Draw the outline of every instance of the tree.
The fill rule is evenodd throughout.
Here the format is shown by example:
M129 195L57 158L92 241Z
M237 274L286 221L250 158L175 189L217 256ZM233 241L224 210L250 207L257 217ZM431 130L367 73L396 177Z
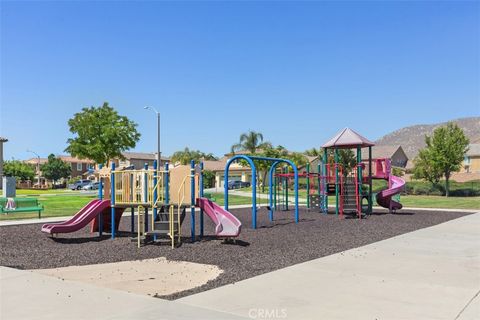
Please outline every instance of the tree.
M272 144L268 142L264 142L264 138L262 133L253 131L249 131L249 132L241 134L240 138L238 143L234 144L231 148L232 153L241 150L247 151L249 154L254 155L258 149L271 148Z
M208 170L204 170L203 175L203 182L204 188L211 188L215 186L215 173L212 171Z
M53 185L55 185L57 180L69 177L71 173L71 167L69 164L52 154L48 155L48 161L40 166L40 170L41 170L45 178L53 181Z
M354 151L350 149L338 149L338 162L342 167L344 176L347 176L357 164L357 160ZM332 166L335 162L335 150L333 149L328 149L328 163L332 164Z
M438 183L442 177L445 177L445 184L446 196L449 197L449 180L453 172L459 171L465 154L468 150L469 141L460 127L452 122L446 125L435 129L432 136L425 135L426 147L420 151L415 160L414 177L424 179L434 183Z
M196 162L200 162L202 160L217 160L217 158L211 153L205 153L198 150L191 150L187 147L184 148L186 149L179 151L175 151L170 160L174 163L178 162L183 165L185 165L189 164L192 159Z
M313 148L306 150L304 153L305 155L310 156L317 157L322 155L322 150L320 149Z
M23 181L29 180L33 180L35 175L35 171L34 166L24 162L17 160L8 160L4 162L4 175L14 177L18 180Z
M428 181L433 184L438 184L443 175L442 171L441 171L440 167L435 165L430 154L430 151L425 148L419 151L419 153L415 159L414 158L413 178L418 179L422 179Z
M298 167L296 168L305 166L308 162L308 158L303 154L299 152L292 152L284 157L292 161L292 162Z
M137 124L126 117L119 115L117 111L106 102L100 107L83 108L81 112L77 113L68 122L70 132L76 136L67 140L68 147L64 150L81 159L90 159L99 164L108 164L111 159L118 158L123 159L122 152L135 147L140 138L140 134L137 130Z

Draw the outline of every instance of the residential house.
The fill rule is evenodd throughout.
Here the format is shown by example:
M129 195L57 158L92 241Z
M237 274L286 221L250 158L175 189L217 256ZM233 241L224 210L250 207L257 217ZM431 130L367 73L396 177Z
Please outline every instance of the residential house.
M469 146L469 150L466 152L460 173L480 173L480 143L476 143L474 144L470 144Z
M71 172L69 178L81 178L88 172L94 170L94 161L86 159L81 159L67 155L61 155L57 157L69 164L71 168ZM47 178L43 177L40 168L41 165L46 163L49 160L46 158L33 158L23 161L36 167L36 174L37 176L36 181L40 175L40 187L46 186L48 183Z
M212 171L215 175L215 188L219 189L224 187L224 172L228 158L225 157L217 161L209 160L203 161L204 165L204 170ZM236 181L241 181L246 182L251 180L251 168L248 166L244 167L237 163L231 163L229 170L229 180Z
M408 157L401 146L397 145L389 146L391 145L376 145L372 147L372 159L376 159L387 158L391 159L392 166L400 168L406 168L408 163ZM362 151L362 161L368 160L369 156L368 153L368 149L363 148Z
M157 158L157 153L133 152L122 152L124 159L115 159L114 161L117 167L131 167L135 169L143 169L146 163L150 168L153 167L153 163ZM169 162L169 158L165 157L161 157L160 167L164 167L165 163Z

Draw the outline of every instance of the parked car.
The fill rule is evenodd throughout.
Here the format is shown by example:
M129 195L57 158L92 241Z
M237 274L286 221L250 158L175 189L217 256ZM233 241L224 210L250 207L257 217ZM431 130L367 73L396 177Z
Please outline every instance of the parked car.
M72 184L68 185L68 188L72 190L80 190L85 186L91 183L93 181L86 179L88 180L80 180L76 181Z
M92 182L84 186L83 187L82 189L85 190L98 190L99 188L99 182Z
M248 187L250 187L250 182L236 181L229 181L228 184L228 189L238 189Z

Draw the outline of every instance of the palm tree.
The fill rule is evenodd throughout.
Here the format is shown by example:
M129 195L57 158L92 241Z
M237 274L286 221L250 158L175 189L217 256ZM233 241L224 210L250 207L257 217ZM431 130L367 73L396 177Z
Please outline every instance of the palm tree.
M255 154L259 148L260 149L269 147L273 146L268 142L263 142L264 138L262 133L253 131L249 131L249 132L241 134L239 141L239 143L232 145L231 149L232 153L240 150L244 150L251 154Z

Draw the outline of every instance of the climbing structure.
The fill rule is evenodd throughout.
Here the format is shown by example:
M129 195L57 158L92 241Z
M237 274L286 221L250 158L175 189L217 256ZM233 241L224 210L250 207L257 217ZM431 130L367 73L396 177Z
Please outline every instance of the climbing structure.
M114 162L109 170L103 170L100 174L101 181L99 191L99 199L110 199L111 215L110 225L113 226L113 231L118 223L118 212L131 208L131 233L137 235L137 241L139 246L151 241L160 241L168 239L174 248L181 240L181 225L185 217L187 207L195 206L195 200L199 194L199 174L196 170L193 162L191 166L179 166L169 169L168 164L161 170L157 169L157 165L155 161L153 168L145 167L139 170L130 169L116 170ZM101 233L106 219L100 215L94 223ZM115 239L115 231L110 235ZM134 214L137 210L137 222ZM138 227L135 233L135 223Z

